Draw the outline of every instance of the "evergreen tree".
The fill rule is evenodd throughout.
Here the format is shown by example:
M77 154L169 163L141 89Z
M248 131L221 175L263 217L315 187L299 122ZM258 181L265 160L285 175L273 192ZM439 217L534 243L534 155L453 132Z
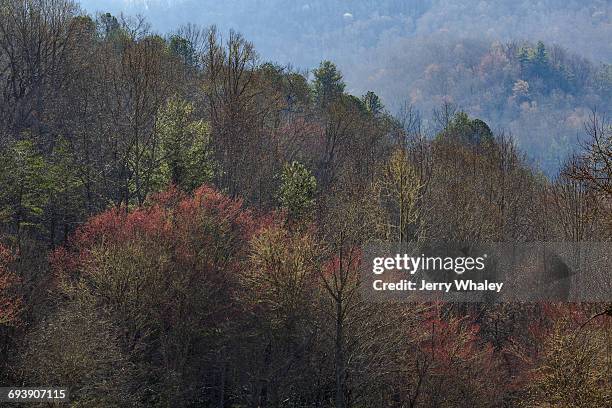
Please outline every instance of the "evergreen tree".
M372 115L376 116L383 111L384 107L379 97L373 91L368 91L364 96L363 94L362 100L365 106L367 111L371 113Z
M210 131L207 123L195 118L194 108L193 104L177 97L172 97L159 112L156 125L156 130L160 138L161 150L161 163L157 169L155 184L160 188L171 182L186 191L191 191L204 183L212 180L214 166L210 146Z
M282 182L279 194L279 200L283 208L287 210L291 219L298 219L308 216L314 208L317 186L316 179L306 167L298 162L295 161L290 164L285 165L281 177Z
M343 77L341 73L337 68L335 64L329 61L323 61L318 68L313 71L314 77L313 90L317 103L321 108L325 108L343 93L346 85L343 81Z

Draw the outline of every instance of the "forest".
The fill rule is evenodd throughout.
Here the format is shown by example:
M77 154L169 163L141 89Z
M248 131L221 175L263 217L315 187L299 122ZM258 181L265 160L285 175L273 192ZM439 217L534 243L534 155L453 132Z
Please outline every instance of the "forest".
M611 336L612 309L610 303L372 303L362 297L359 271L363 246L370 242L609 242L612 238L612 125L607 116L612 77L606 72L543 42L508 43L485 53L508 58L502 66L518 67L503 88L518 109L529 109L536 95L564 92L569 105L579 98L600 103L579 115L582 145L567 154L557 173L548 176L532 163L510 133L442 97L427 116L407 102L393 115L374 91L352 96L339 66L325 59L308 73L261 59L252 43L237 32L188 24L160 36L142 17L83 12L72 0L0 0L0 384L9 386L69 386L72 407L604 407L612 405Z
M359 96L374 89L391 113L397 114L407 102L422 113L424 127L437 128L430 118L432 110L447 101L458 105L467 113L487 122L497 131L503 129L529 157L532 167L537 167L550 177L554 177L566 158L581 142L583 124L593 108L605 116L611 116L612 84L612 3L605 0L305 0L297 1L271 0L82 0L82 6L89 12L110 12L114 14L143 15L155 29L168 32L188 22L217 26L222 33L234 28L255 44L262 59L275 61L304 70L317 66L321 60L331 60L343 72L348 92ZM528 60L540 46L545 51L538 62Z

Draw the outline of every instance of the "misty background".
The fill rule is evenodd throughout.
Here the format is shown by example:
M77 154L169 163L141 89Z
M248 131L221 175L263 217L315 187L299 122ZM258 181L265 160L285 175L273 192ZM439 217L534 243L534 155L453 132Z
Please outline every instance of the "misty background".
M223 33L234 28L255 45L262 61L271 61L301 70L314 69L322 60L331 59L342 71L349 92L360 96L370 90L379 94L389 112L397 113L409 103L421 112L424 128L433 127L429 119L434 108L445 102L451 102L471 115L483 119L494 129L511 134L536 165L552 176L578 143L583 133L583 124L592 108L609 117L612 97L612 26L611 18L612 1L606 0L496 0L488 1L466 0L321 0L299 1L275 0L82 0L81 5L87 13L105 12L144 16L155 32L166 34L187 23L208 26L215 23ZM538 40L545 45L546 67L537 64Z

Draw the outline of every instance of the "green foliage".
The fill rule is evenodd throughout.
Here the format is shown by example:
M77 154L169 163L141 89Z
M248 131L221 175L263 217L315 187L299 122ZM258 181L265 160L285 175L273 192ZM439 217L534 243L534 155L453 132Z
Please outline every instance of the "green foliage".
M384 107L379 97L373 91L368 91L362 98L363 103L365 106L366 110L375 116L379 114L383 111Z
M103 38L109 38L120 30L120 25L116 17L109 13L104 13L99 15L97 21L98 30Z
M0 183L3 187L0 193L0 223L17 233L18 240L22 232L29 230L36 234L49 231L47 222L51 220L49 228L53 229L53 223L57 221L72 222L83 216L85 204L82 188L83 184L77 172L77 167L66 139L58 138L50 154L45 157L38 149L31 140L22 140L11 143L0 155L0 159L5 165L0 171Z
M539 91L546 94L553 89L560 89L566 92L575 92L577 88L576 77L572 67L560 61L553 64L551 60L549 51L542 41L538 41L535 47L524 46L519 50L518 59L520 64L522 76L526 79L537 79L542 82L543 87Z
M289 106L291 107L297 103L301 103L304 105L308 104L310 100L310 89L308 85L308 82L305 76L299 73L288 73L286 76L287 87L288 93L287 97Z
M96 31L96 24L92 18L87 15L82 16L77 16L73 17L71 23L74 28L78 30L79 35L87 34L89 36L94 36Z
M583 356L568 337L533 343L553 351L535 362L533 375L506 357L509 343L522 340L515 314L530 319L538 315L460 308L429 313L429 306L372 305L361 296L358 268L364 242L383 239L403 242L442 239L474 241L533 240L556 236L563 227L549 212L573 214L574 207L551 195L548 180L537 180L511 141L494 137L489 126L446 103L435 119L445 143L432 142L421 133L420 114L407 105L398 119L391 118L374 92L358 97L346 93L342 75L334 64L324 60L310 79L282 65L260 62L251 44L234 32L225 42L213 28L207 33L187 27L180 36L153 35L142 20L100 15L96 22L76 15L70 0L0 1L16 10L12 15L0 10L0 27L12 27L0 37L0 80L5 91L0 97L0 234L18 239L19 261L0 246L0 326L14 323L17 313L27 330L0 327L0 382L8 384L69 384L77 406L262 406L329 406L336 396L335 406L497 406L518 388L515 379L532 379L531 404L559 404L573 399L560 385L570 384L587 406L607 406L608 394L588 400L602 383L602 334ZM574 111L566 120L580 124L583 102L574 104L569 95L596 102L583 89L597 86L610 90L610 65L599 70L557 48L534 43L517 50L513 44L485 46L465 41L445 47L422 47L437 60L409 64L393 59L404 84L414 82L414 104L460 101L466 110L499 121L499 106L507 103L511 120L532 118L530 135L556 133L545 125L545 90ZM594 210L574 215L577 221L600 222L598 197L592 196ZM416 66L419 80L411 81L402 66ZM482 331L460 315L475 312ZM257 216L277 204L285 210ZM577 83L575 94L556 92ZM219 185L195 187L214 179ZM372 78L390 77L391 69Z
M527 46L522 47L519 51L518 58L522 69L527 75L543 76L547 73L549 60L548 57L548 52L543 42L539 41L535 48Z
M317 183L315 178L305 166L298 162L294 161L284 167L281 177L282 183L279 193L279 200L282 206L287 209L291 218L298 219L309 215L314 208L315 202L315 196L317 188Z
M450 122L442 132L438 136L439 139L448 139L462 142L469 145L480 146L490 145L494 143L494 137L492 132L488 125L483 121L479 119L470 119L468 115L464 112L457 112Z
M0 222L14 226L18 233L23 228L33 227L40 228L45 205L49 194L53 188L49 165L30 140L21 140L12 143L0 155L0 159L3 165L0 170L0 184L2 188L0 192Z
M53 210L67 222L70 217L73 221L81 219L85 214L84 208L85 206L83 190L83 182L79 175L79 165L76 160L68 141L64 138L59 138L48 160L48 174L50 185L48 204L53 206Z
M533 56L534 63L541 69L545 69L548 64L548 53L544 44L542 41L538 41L538 42L534 51Z
M320 67L313 71L314 76L313 87L313 92L317 102L322 108L326 107L343 93L346 85L343 81L343 76L334 63L328 60L321 62Z
M193 104L178 97L174 97L169 99L165 106L159 112L156 125L156 131L160 138L161 152L161 162L156 172L156 185L160 188L171 182L186 191L191 191L212 179L214 170L212 154L210 147L210 132L208 124L204 121L195 118L194 108Z
M311 91L306 77L300 73L274 63L267 62L259 66L258 70L261 75L261 83L266 91L275 91L279 93L281 97L279 101L287 104L286 111L302 111L309 104Z
M187 39L178 35L172 35L169 40L169 47L172 52L181 57L185 64L191 66L195 65L197 58L196 51L191 42Z

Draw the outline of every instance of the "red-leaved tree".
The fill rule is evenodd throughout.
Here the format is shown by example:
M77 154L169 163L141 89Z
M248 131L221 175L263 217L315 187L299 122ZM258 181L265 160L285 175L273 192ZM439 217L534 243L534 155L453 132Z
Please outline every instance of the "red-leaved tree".
M171 398L173 404L204 398L211 404L226 400L225 389L231 385L224 371L233 355L227 351L231 346L232 330L242 314L242 308L237 298L240 270L247 257L248 243L254 233L271 220L265 217L257 217L243 207L241 201L231 199L211 187L203 186L189 196L173 187L153 197L146 205L133 209L119 208L111 209L91 219L76 232L66 247L56 250L51 257L51 264L56 278L58 294L80 310L90 310L95 319L108 321L115 335L106 336L120 351L129 357L130 366L136 369L138 379L129 381L129 387L142 385L139 392L154 386L156 398ZM57 371L60 378L44 378L51 381L79 384L80 378L62 378L61 362L57 361L51 371ZM69 339L64 343L66 347L88 344ZM141 401L147 401L147 394L138 396ZM90 390L87 395L103 394L103 390L97 393ZM91 371L83 361L83 372ZM74 330L75 333L88 333L83 330ZM96 404L109 401L90 401ZM202 389L208 390L202 398ZM177 393L179 383L182 391Z

